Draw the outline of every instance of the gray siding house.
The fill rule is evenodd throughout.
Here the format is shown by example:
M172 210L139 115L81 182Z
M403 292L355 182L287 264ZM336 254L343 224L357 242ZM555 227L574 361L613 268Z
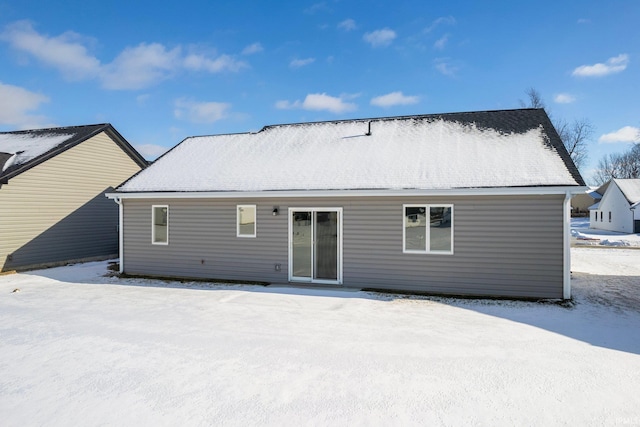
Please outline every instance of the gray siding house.
M118 255L118 208L104 197L105 192L110 191L147 165L144 159L109 123L0 133L0 271L17 270L56 265L72 261L112 257Z
M120 270L127 274L266 282L276 284L308 284L441 294L527 298L570 298L570 201L573 194L584 192L586 186L543 109L510 110L426 115L265 126L260 132L187 138L150 166L107 195L120 205Z

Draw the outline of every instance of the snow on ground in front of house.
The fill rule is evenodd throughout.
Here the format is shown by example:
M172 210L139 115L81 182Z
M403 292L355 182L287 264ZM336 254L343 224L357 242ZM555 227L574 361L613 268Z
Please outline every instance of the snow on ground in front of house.
M589 228L590 224L589 219L580 217L571 219L571 231L573 244L585 245L620 246L640 246L640 233L630 234L612 231L597 229L593 229Z
M0 412L3 426L43 425L355 425L632 425L640 422L640 250L586 247L572 249L574 304L563 306L551 303L415 297L344 291L174 282L106 277L107 263L90 263L0 277Z

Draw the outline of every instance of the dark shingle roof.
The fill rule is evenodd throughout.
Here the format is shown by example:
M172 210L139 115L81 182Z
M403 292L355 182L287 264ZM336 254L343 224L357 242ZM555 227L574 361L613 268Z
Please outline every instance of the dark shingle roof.
M540 108L524 108L522 109L496 110L431 114L361 119L320 122L317 123L366 122L409 119L417 121L426 120L442 120L456 122L467 125L474 125L480 129L491 129L506 134L514 133L519 134L542 125L548 138L547 144L557 151L575 180L582 186L586 185L576 166L573 162L562 141L544 109ZM310 123L297 123L290 125L279 125L265 126L261 131L272 127L306 125Z
M115 129L111 124L100 124L62 127L8 132L0 132L0 183L5 183L11 178L45 161L104 131L137 163L144 168L149 164Z
M506 187L583 186L584 182L543 109L519 109L481 112L453 113L287 124L266 126L258 132L194 137L188 138L161 157L149 168L142 171L118 188L119 192L216 191L244 191L417 189L491 188Z
M447 120L452 120L464 123L474 124L479 128L493 129L505 133L521 133L538 126L541 124L548 139L547 143L556 150L566 165L569 171L577 182L582 186L586 185L583 179L544 109L523 109L456 113L430 115L424 117L438 117Z

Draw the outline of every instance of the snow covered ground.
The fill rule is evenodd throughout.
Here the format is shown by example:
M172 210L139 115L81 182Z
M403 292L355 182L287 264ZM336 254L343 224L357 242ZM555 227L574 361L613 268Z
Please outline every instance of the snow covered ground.
M614 246L625 246L640 247L640 233L633 234L629 234L611 231L589 228L589 218L572 218L571 223L572 245L591 245Z
M409 297L358 292L170 282L106 277L108 263L90 263L0 277L0 424L4 426L47 425L464 425L640 425L640 250L594 247L572 248L575 304L565 306L549 303Z

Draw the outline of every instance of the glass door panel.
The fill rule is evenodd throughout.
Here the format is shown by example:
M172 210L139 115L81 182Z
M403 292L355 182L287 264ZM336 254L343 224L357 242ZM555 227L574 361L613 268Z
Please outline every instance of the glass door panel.
M312 212L293 212L292 219L292 234L291 238L292 250L292 262L293 268L292 275L296 277L305 277L312 278L312 272L311 264L312 256Z
M338 227L337 212L333 211L326 212L322 211L314 212L314 224L315 230L314 234L315 246L315 251L314 279L334 280L338 280Z

